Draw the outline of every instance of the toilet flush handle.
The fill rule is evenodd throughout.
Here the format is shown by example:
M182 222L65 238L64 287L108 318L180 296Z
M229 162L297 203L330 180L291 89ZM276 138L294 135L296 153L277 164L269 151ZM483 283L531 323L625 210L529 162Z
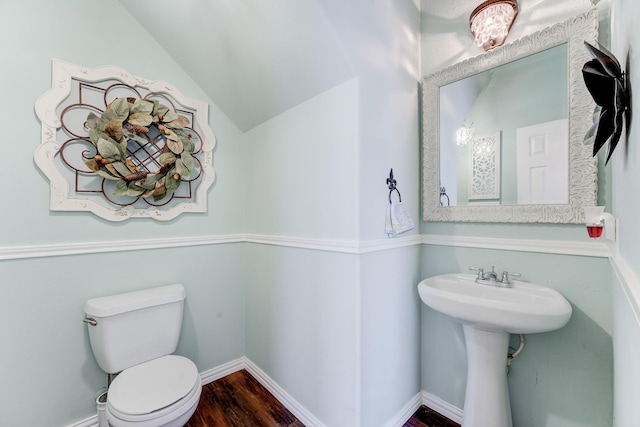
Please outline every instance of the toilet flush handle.
M87 323L93 326L96 326L97 324L97 320L91 317L85 317L83 320L84 323Z

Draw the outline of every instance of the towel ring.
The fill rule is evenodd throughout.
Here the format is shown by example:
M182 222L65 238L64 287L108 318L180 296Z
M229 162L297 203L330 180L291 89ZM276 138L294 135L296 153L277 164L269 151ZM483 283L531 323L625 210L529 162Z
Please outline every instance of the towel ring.
M397 192L399 198L399 202L402 202L401 197L401 195L398 189L394 187L394 188L389 191L389 201L390 205L392 203L391 196L394 191Z
M396 186L397 182L394 178L393 173L393 169L391 168L389 176L386 180L386 182L390 191L389 192L389 201L390 205L392 203L391 199L391 195L395 190L397 193L399 198L399 202L401 202L401 195L399 191Z
M446 202L447 202L446 206L450 206L450 201L449 197L446 192L446 188L444 187L440 187L440 204L441 206L445 206L443 202L443 196L446 197Z

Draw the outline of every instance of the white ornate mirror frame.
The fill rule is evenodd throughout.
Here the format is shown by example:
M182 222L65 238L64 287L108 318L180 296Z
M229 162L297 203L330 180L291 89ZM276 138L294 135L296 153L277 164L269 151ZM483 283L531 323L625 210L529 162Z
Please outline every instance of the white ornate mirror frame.
M182 95L176 88L166 82L145 80L115 66L107 66L90 69L53 58L52 65L52 87L36 101L35 109L42 126L42 140L34 155L35 162L50 181L50 210L55 211L88 211L110 221L121 221L131 218L151 218L162 221L169 221L184 212L207 212L207 192L215 178L212 155L216 140L208 124L208 104ZM161 200L133 195L113 196L113 181L102 177L87 168L86 163L98 154L95 145L91 143L87 127L88 113L104 113L109 103L119 97L131 97L153 101L168 106L186 122L181 129L190 141L190 155L184 154L190 160L189 177L176 177L177 188ZM159 158L162 154L162 147L167 140L161 135L155 138L149 137L150 143L140 143L133 148L141 153L138 157L132 151L131 140L126 144L127 161L133 170L145 168L151 174L151 168L160 168Z
M583 223L583 207L597 204L597 158L592 157L592 146L585 146L583 139L592 124L592 116L595 105L585 86L582 76L582 66L591 58L584 46L584 41L595 42L598 34L598 12L595 9L473 58L460 62L423 78L423 221L533 223ZM440 87L478 73L559 45L568 43L569 123L569 204L529 205L454 206L448 207L440 205L440 190L439 91Z

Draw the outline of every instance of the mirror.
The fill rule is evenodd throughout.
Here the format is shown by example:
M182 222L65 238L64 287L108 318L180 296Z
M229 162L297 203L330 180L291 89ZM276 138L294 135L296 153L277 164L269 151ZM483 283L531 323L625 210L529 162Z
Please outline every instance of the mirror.
M529 204L568 203L568 129L567 44L562 44L440 87L439 127L440 131L440 182L445 207L475 204ZM540 147L532 153L527 143L532 135L537 137ZM547 148L545 140L553 141ZM532 176L540 179L531 183ZM553 179L545 179L549 174ZM541 152L547 153L541 158Z
M584 84L581 69L590 57L582 42L597 39L597 12L593 10L425 77L423 83L423 220L431 221L583 223L582 207L595 205L597 201L597 159L592 157L592 148L583 144L584 136L592 124L592 116L595 105Z

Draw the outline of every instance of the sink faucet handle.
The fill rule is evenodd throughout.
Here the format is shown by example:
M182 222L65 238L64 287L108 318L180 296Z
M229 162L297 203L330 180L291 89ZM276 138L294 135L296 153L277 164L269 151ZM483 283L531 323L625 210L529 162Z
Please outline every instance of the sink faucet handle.
M502 280L500 280L504 283L510 283L509 277L521 277L521 274L519 273L503 271L502 276Z
M469 270L473 271L477 271L477 279L481 279L480 280L484 279L484 269L481 267L468 267Z

